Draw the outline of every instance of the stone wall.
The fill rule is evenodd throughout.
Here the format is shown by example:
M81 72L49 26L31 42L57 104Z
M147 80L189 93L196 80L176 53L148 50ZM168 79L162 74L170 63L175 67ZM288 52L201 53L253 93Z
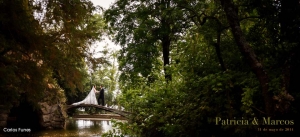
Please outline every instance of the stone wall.
M40 107L41 107L40 124L43 128L49 129L58 128L65 128L66 123L65 120L67 116L65 110L61 104L57 104L49 105L49 103L45 102L41 102L43 103L39 103Z
M41 127L47 129L52 129L56 128L63 129L65 128L65 123L67 116L65 110L61 104L55 104L49 105L48 103L44 102L43 103L39 103L40 106L39 121ZM0 105L0 128L3 129L1 128L7 127L7 123L9 119L10 108L6 107L5 107L2 105Z
M8 116L10 112L10 109L2 105L0 105L0 127L2 128L7 126L7 122Z

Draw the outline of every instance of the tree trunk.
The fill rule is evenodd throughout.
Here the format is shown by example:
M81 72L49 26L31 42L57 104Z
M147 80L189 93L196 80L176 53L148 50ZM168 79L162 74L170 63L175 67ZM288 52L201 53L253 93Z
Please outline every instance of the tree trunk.
M221 31L218 30L217 35L217 42L214 44L217 56L221 67L222 71L226 71L226 69L223 59L221 55L220 47Z
M232 1L233 0L220 0L223 8L225 12L235 40L237 45L238 46L240 51L255 74L260 83L263 98L265 105L265 110L267 115L270 116L272 115L273 107L272 93L267 90L269 90L268 81L268 77L266 72L263 67L262 63L257 59L256 55L246 40L245 36L242 31L239 22L238 16L235 10L235 6Z
M169 37L165 37L162 39L163 55L163 60L164 66L165 78L168 82L169 81L173 78L171 78L171 74L168 72L167 71L166 66L170 64L169 56L170 48L170 42L171 44Z
M170 34L172 33L171 30L171 21L170 21L168 16L166 15L162 15L161 18L161 28L162 30L161 35L162 33L161 37L163 52L163 58L164 68L165 78L167 82L170 81L171 81L171 73L169 73L166 67L166 66L170 64L170 56L169 58L170 50L171 41ZM170 0L163 0L161 1L162 11L167 11L168 8L170 8Z

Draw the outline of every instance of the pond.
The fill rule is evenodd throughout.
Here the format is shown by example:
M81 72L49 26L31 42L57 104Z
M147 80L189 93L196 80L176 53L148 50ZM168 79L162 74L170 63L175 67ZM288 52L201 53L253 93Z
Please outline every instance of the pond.
M94 118L88 119L80 119L70 118L66 120L66 129L60 129L44 130L32 133L30 133L30 136L47 137L58 137L62 136L69 137L83 137L81 136L88 137L98 137L102 135L103 133L108 132L108 131L113 129L111 119ZM3 136L10 136L15 134L7 134ZM123 120L116 120L119 121L125 121ZM1 133L0 136L1 137L2 137Z
M94 120L88 119L68 119L66 123L66 129L64 130L45 130L38 133L36 134L41 137L45 136L100 136L104 133L110 130L112 130L112 125L111 120L107 119L92 119Z

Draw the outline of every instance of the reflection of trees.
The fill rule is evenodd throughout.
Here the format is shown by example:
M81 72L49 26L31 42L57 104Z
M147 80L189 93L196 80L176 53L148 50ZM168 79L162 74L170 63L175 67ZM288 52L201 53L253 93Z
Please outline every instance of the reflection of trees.
M67 122L66 128L66 132L69 134L73 134L74 133L79 135L80 136L89 136L93 135L99 136L97 135L102 135L105 131L113 129L112 128L111 121L109 120L87 120L69 119Z
M92 123L91 127L94 128L98 128L102 126L102 123L98 121L94 120L96 121L92 121Z
M103 130L102 129L102 125L101 121L95 120L86 120L90 122L90 125L85 125L87 126L83 129L84 131L85 132L93 134L102 134Z
M67 121L66 128L68 130L78 130L78 125L76 121L78 120L70 119Z
M91 120L92 124L87 128L86 127L86 132L94 134L102 134L103 131L102 126L102 122L98 120Z

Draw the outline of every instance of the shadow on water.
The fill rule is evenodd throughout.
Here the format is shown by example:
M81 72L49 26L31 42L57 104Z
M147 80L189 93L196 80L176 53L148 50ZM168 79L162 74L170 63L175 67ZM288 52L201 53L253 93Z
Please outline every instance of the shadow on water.
M100 136L105 132L112 129L111 122L110 120L92 120L74 119L68 119L66 124L66 128L64 131L63 129L57 130L44 130L37 133L36 134L36 135L41 136L79 136L77 137L86 136Z
M28 133L22 133L18 132L16 133L8 133L0 135L0 137L20 136L29 136L48 137L59 137L63 136L72 137L83 137L81 136L88 137L98 137L102 135L104 133L108 131L113 129L112 126L112 124L110 120L93 120L73 119L68 119L66 122L66 129L58 129L44 130L36 131Z

